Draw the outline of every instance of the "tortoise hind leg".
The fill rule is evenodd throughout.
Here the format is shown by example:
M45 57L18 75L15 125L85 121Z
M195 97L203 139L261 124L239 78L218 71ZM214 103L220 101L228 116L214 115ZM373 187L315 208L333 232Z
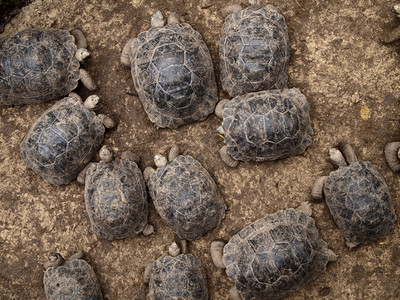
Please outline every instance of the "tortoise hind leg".
M78 29L75 29L70 32L74 37L75 39L75 43L78 49L81 48L87 48L87 40L85 36L82 31Z
M134 42L137 39L135 38L130 38L125 44L121 53L120 60L122 65L126 67L131 67L130 54L131 47Z
M91 91L93 91L97 89L97 86L95 82L91 76L89 75L87 71L81 68L79 70L79 76L82 83L85 87Z

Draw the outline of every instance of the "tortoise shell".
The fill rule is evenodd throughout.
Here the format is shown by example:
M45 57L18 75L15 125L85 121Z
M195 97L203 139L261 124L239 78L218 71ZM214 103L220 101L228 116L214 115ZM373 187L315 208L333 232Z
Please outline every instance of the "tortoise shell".
M248 225L231 238L224 248L222 260L226 268L226 272L229 278L234 284L243 299L280 299L296 291L308 282L316 278L325 271L329 259L328 248L326 242L321 237L312 218L303 212L291 208L271 214Z
M94 233L99 237L107 240L122 239L128 237L134 236L142 231L147 223L148 213L148 209L146 188L142 173L136 164L126 159L116 159L110 162L101 162L93 164L87 171L85 182L85 203Z
M131 46L131 72L136 90L150 120L159 127L175 128L181 125L204 119L213 112L218 99L216 81L211 58L209 51L200 34L187 23L169 24L161 28L152 27L147 31L140 33Z
M252 92L264 90L286 88L288 77L288 70L290 51L290 46L287 27L284 17L275 9L270 5L264 8L256 9L252 7L242 10L233 13L227 17L222 27L219 52L220 56L220 72L222 87L232 97Z
M91 266L83 259L74 259L66 261L61 265L48 268L45 272L43 280L44 286L45 296L47 300L72 299L81 299L102 300L103 298L99 284L95 274Z
M103 141L105 129L100 118L97 117L95 113L85 108L81 100L70 97L66 97L58 102L42 114L34 123L29 130L22 142L20 148L20 154L24 163L47 182L54 185L58 185L67 184L77 177L80 172L88 163L98 150Z
M79 71L80 63L75 57L75 53L77 49L74 38L67 30L43 29L28 29L8 37L0 38L0 102L7 105L14 105L28 103L34 103L53 100L66 95L77 87L79 78Z
M340 231L347 241L356 245L367 243L374 241L387 234L393 229L397 218L392 204L389 190L383 177L369 161L364 161L360 160L352 163L348 166L342 167L330 173L324 184L323 190L328 207Z
M151 300L162 299L172 299L195 300L207 300L208 298L207 282L205 270L200 260L191 254L181 254L175 257L169 256L161 257L154 262L150 273L149 288L149 295Z
M301 154L312 142L313 131L310 123L309 108L309 104L304 95L297 89L263 91L256 93L251 93L244 95L235 97L225 105L222 115L223 116L222 127L224 134L224 140L227 146L227 151L235 160L246 161L269 161Z
M150 195L159 214L164 220L181 239L192 240L199 238L212 229L218 226L225 215L226 206L217 186L212 178L205 168L196 160L190 156L180 155L165 166L157 169L149 178L148 185Z

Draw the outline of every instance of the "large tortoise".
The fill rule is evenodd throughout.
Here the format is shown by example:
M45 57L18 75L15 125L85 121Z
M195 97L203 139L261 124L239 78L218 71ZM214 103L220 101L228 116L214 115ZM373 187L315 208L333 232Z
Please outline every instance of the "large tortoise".
M312 142L313 130L310 123L309 108L309 104L304 95L296 88L291 89L275 90L257 92L238 96L229 101L223 99L216 107L216 115L223 119L222 124L217 130L224 135L224 142L227 144L221 148L220 153L223 160L229 165L233 167L237 166L238 161L269 161L301 154Z
M149 285L149 296L151 300L165 300L170 299L193 300L207 300L208 298L207 280L204 268L200 260L192 254L187 254L185 250L180 254L180 250L176 243L175 243L170 246L168 256L158 258L157 260L147 265L144 274L144 282Z
M234 12L227 17L222 27L219 52L220 58L220 65L221 81L223 89L232 97L246 93L264 90L286 88L288 77L288 71L290 51L290 46L287 26L284 18L277 10L274 6L270 5L261 8L260 0L250 0L250 7L243 10L238 5L232 6L224 11Z
M145 236L151 234L154 230L152 225L148 224L148 208L146 187L144 179L141 171L134 160L134 155L130 152L125 152L121 155L121 159L113 159L112 153L108 146L103 146L100 152L101 162L91 164L86 171L85 178L85 189L84 196L86 209L88 213L93 231L99 238L110 240L121 239L134 236L142 232Z
M58 185L67 184L77 177L80 172L84 168L99 149L104 137L105 128L112 128L114 124L111 119L102 114L96 115L91 109L95 108L101 99L95 95L88 96L84 104L78 94L72 93L69 96L59 101L40 116L31 127L21 143L20 150L20 155L24 163L47 182L54 185Z
M216 267L226 269L227 276L235 285L230 291L231 296L234 300L247 299L267 300L272 299L280 299L289 295L298 290L307 283L315 279L325 271L328 261L336 260L336 255L327 247L327 243L322 239L315 225L315 221L311 216L311 207L306 201L296 210L291 208L267 215L242 229L230 239L228 243L218 240L211 243L211 255Z
M149 177L147 184L150 195L157 210L160 215L180 239L193 240L199 238L212 229L218 226L225 215L226 206L218 188L215 182L205 168L201 165L199 161L188 155L179 155L177 145L171 148L168 164L166 159L160 155L156 155L156 163L158 169L149 175L145 169L145 178Z
M152 27L147 31L140 33L137 38L130 39L125 46L121 56L121 62L126 66L130 66L135 88L149 118L158 127L163 127L175 128L181 125L196 121L204 120L208 115L212 113L218 100L216 81L210 53L200 34L187 23L179 23L179 17L173 13L168 17L168 24L164 26L164 20L160 11L153 16L151 23Z
M45 296L47 300L73 299L90 300L102 300L103 298L99 284L95 274L91 266L83 259L83 253L81 250L65 261L61 255L57 253L51 253L49 257L49 261L44 264L45 269L43 281L44 285Z
M27 103L34 103L53 100L67 95L77 87L79 79L91 91L96 90L96 84L86 71L80 67L80 62L90 55L86 49L87 45L86 40L82 32L76 29L70 32L65 30L51 29L28 29L8 37L0 38L0 102L7 105L15 105Z
M360 244L365 244L376 240L387 234L394 228L397 217L392 204L389 190L384 179L371 162L367 161L358 160L354 151L348 143L339 142L339 150L335 148L330 148L330 161L340 167L328 176L319 177L315 182L312 191L312 197L317 200L321 200L324 194L325 200L334 220L345 239L348 247L352 248Z

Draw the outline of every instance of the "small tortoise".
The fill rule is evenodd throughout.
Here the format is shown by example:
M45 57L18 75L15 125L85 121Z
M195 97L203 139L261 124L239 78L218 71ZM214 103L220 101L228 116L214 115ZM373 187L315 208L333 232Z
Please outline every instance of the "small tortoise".
M323 194L334 220L345 239L348 247L352 248L360 244L365 244L374 241L387 234L393 229L397 218L391 200L390 193L383 177L369 161L358 160L354 151L349 144L342 142L339 145L339 150L335 148L330 149L330 158L333 163L340 167L335 171L331 172L329 176L324 176L317 178L312 190L312 197L316 200L321 200Z
M140 33L137 38L130 39L125 46L120 58L123 65L130 66L135 88L149 118L156 126L174 128L184 124L203 120L212 113L218 100L216 81L210 53L200 34L187 23L179 23L179 17L173 12L168 19L168 24L164 26L164 20L160 11L153 16L151 23L152 27L147 31Z
M207 300L208 298L207 280L204 268L200 260L191 254L184 252L180 255L179 247L175 242L169 249L169 256L161 257L155 261L147 265L144 274L144 282L149 285L149 295L151 300L177 299L188 300Z
M307 283L315 279L325 271L328 261L336 260L336 255L327 247L327 243L322 239L315 225L315 221L311 216L311 207L306 201L296 210L291 208L268 215L245 227L232 237L229 242L215 241L211 243L211 256L217 268L226 268L227 277L236 285L229 291L233 300L248 299L280 299L289 295L298 290Z
M0 39L0 102L6 105L15 105L29 103L34 103L53 100L67 95L77 87L79 79L91 91L96 90L96 84L86 71L80 67L80 62L90 55L86 49L87 45L86 39L81 31L76 29L70 32L65 30L45 29L27 29L12 36L6 37Z
M103 146L100 152L101 162L90 164L86 172L84 197L86 207L94 233L100 238L110 240L121 239L134 236L141 232L145 235L153 233L154 229L152 225L148 224L148 208L146 188L145 182L142 173L135 162L131 152L124 152L121 159L116 159L112 160L112 152L107 146Z
M187 155L179 155L177 145L171 148L168 164L166 159L160 155L156 155L155 159L158 169L149 175L149 169L145 170L145 178L149 178L147 183L150 195L159 214L164 220L181 239L192 240L199 238L212 229L218 226L225 215L226 206L217 186L212 178L205 168L196 160L192 157Z
M103 298L97 278L91 266L86 261L82 259L84 257L82 250L65 261L61 255L57 253L51 253L49 257L49 261L44 265L45 269L44 277L43 281L44 285L45 296L47 300L73 299L90 300L102 300Z
M71 95L59 101L40 116L31 127L22 142L20 148L20 155L25 164L44 179L48 183L55 185L67 184L77 177L80 172L84 168L99 149L104 137L105 127L110 128L114 126L112 120L104 115L97 115L89 109L95 109L100 100L98 96L91 94L83 104L80 97L74 93L69 94Z
M224 137L225 146L221 148L220 153L223 160L229 165L233 167L237 166L239 161L269 161L301 154L312 143L313 129L311 128L309 112L309 104L304 95L297 88L265 91L238 96L229 101L224 99L218 104L215 111L216 115L223 119L222 126L217 129Z
M252 92L264 90L286 88L288 77L288 71L290 51L290 46L287 27L284 17L279 13L275 7L271 5L261 8L260 0L250 0L250 7L243 10L238 5L227 7L226 12L233 12L226 19L222 29L220 43L220 65L221 81L223 89L232 97Z

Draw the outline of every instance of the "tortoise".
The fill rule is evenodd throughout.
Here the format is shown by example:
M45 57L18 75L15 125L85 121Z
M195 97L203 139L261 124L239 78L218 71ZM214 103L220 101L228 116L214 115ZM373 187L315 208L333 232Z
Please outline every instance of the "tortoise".
M72 299L102 300L103 298L99 284L95 274L92 268L83 258L84 254L80 251L70 257L65 261L63 257L58 253L51 253L49 257L49 261L44 264L45 269L43 281L44 285L45 296L47 300Z
M309 104L304 95L296 88L288 89L263 91L237 96L230 101L224 100L220 101L216 108L215 114L222 119L222 124L218 129L219 133L223 135L225 144L220 151L223 161L232 167L238 166L238 161L269 161L302 154L312 142L313 130L310 123Z
M178 15L172 12L168 19L168 24L164 26L164 18L159 10L152 18L151 27L148 31L142 32L135 38L128 40L121 54L121 61L123 65L130 66L135 88L146 112L151 122L155 123L158 128L175 128L184 124L203 120L213 112L218 99L216 80L210 53L200 34L187 23L180 23Z
M232 97L245 94L251 92L273 89L281 89L286 88L288 77L288 71L290 52L290 44L288 34L288 29L284 18L273 5L268 5L262 8L259 0L249 0L250 6L244 10L238 5L228 7L223 11L231 14L225 18L221 33L219 52L220 60L220 76L223 89Z
M153 262L148 264L144 273L144 282L149 285L149 295L151 300L172 299L197 300L207 300L208 298L207 280L205 271L201 262L196 256L183 252L181 255L179 247L175 242L169 247L169 255L164 257L159 258Z
M95 109L100 100L97 95L90 95L83 104L81 97L72 92L69 96L64 98L51 107L38 118L31 127L21 143L20 148L20 155L24 163L36 173L42 177L47 183L55 185L67 184L77 177L79 173L88 163L98 150L104 138L105 127L110 128L114 127L114 122L108 117L102 114L96 115L91 109Z
M134 236L141 232L146 236L154 232L153 226L148 223L148 208L146 187L144 179L141 171L134 160L133 152L123 152L120 159L114 159L111 151L108 146L103 146L100 151L101 162L91 164L86 171L85 178L85 190L84 194L86 210L89 216L93 231L99 238L110 240L121 239Z
M79 79L90 91L96 90L96 85L94 81L84 69L80 68L80 64L90 53L86 50L87 44L86 39L81 31L77 29L70 32L66 30L52 29L27 29L8 37L0 38L0 102L6 105L16 105L28 103L35 103L53 100L67 95L77 87Z
M368 161L358 160L353 148L347 142L339 142L339 148L330 148L330 158L333 163L340 167L328 176L319 177L315 182L312 191L312 197L316 200L321 200L324 194L327 205L334 220L345 239L348 247L352 248L360 244L365 244L376 240L387 234L394 228L397 217L392 204L389 190L383 177L377 170L372 163Z
M175 234L181 239L192 240L198 239L212 229L218 226L225 215L226 206L218 188L215 182L205 168L201 165L199 161L188 155L179 155L179 148L175 145L170 149L169 162L164 157L159 154L156 155L155 160L158 167L156 171L148 167L144 172L145 179L148 179L147 184L149 191L155 207L162 218L172 229Z
M311 216L312 211L309 203L303 202L298 209L291 208L275 212L255 221L242 229L230 239L228 243L218 240L211 243L211 256L214 263L218 268L225 269L229 279L235 284L230 291L231 296L234 300L247 299L280 299L293 293L309 282L315 279L325 271L328 261L336 261L336 255L328 248L327 244L321 237L315 225L315 221Z

